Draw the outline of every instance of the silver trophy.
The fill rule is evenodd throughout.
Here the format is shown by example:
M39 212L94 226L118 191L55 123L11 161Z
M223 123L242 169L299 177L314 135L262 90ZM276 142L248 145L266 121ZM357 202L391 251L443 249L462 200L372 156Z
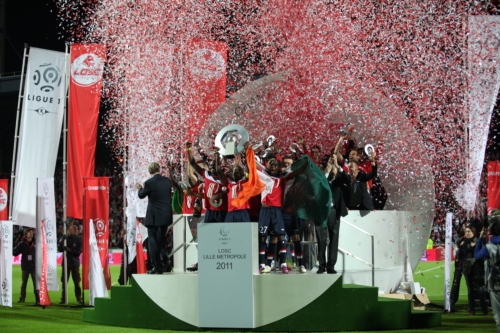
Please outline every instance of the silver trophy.
M247 130L241 125L234 124L224 127L217 135L215 141L215 146L219 148L219 153L224 156L230 157L230 158L244 151L244 145L249 139L249 135Z
M366 146L365 144L364 150L367 156L370 157L372 153L373 152L375 151L373 145L369 144L367 144Z

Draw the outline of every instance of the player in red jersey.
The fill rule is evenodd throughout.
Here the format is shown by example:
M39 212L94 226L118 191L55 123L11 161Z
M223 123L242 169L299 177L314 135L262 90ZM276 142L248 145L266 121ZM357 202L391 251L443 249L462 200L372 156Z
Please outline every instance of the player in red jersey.
M191 150L192 146L191 142L186 142L186 148L188 152L188 158L189 162L195 171L203 177L204 181L204 197L203 195L204 206L206 210L204 222L224 222L227 211L227 189L217 174L217 166L220 162L218 154L209 166L209 170L207 171L200 167L195 161Z
M270 156L267 161L267 167L261 180L265 178L264 182L267 187L261 195L262 201L262 206L259 216L259 263L260 265L259 272L264 273L269 271L269 267L273 259L278 245L280 255L281 269L284 274L288 274L288 270L286 262L285 226L281 209L283 205L285 184L288 180L293 178L305 170L306 166L283 177L280 171L279 163L274 156ZM267 267L266 264L266 239L269 234L270 240L267 258Z
M232 199L238 198L238 195L243 189L242 185L248 181L244 175L244 170L241 165L241 156L239 155L235 157L235 167L230 168L232 175L232 180L228 179L221 169L219 164L218 166L217 172L222 182L227 185L228 191L227 195L228 207L228 212L225 219L225 222L250 222L250 217L249 213L250 205L250 201L246 201L242 206L238 208L232 204Z

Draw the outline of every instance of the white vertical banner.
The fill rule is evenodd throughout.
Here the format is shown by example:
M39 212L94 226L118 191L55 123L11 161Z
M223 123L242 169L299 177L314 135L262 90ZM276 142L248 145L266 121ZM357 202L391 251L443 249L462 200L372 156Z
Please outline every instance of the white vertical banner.
M457 200L462 207L470 211L474 209L478 192L478 187L482 172L491 116L496 100L500 85L500 16L486 15L479 16L469 16L468 21L469 32L468 37L468 75L469 145L466 154L466 163L467 175L465 183L454 191Z
M36 228L36 179L53 177L55 168L59 142L61 134L65 97L64 53L34 48L30 48L24 92L15 175L15 183L13 197L13 215L12 219L15 224Z
M46 280L48 291L59 291L59 283L57 275L57 229L55 203L54 180L53 178L40 179L37 179L36 222L36 235L42 235L42 230L41 225L43 220L45 225L45 236L48 255L47 275ZM39 282L42 274L42 264L43 254L41 250L36 252L36 281ZM42 249L42 245L43 237L36 237L35 240L37 249Z
M11 221L0 221L0 284L1 288L0 293L0 305L12 307L12 261L13 239L13 225Z
M94 224L92 218L89 221L90 232L90 236L89 240L90 244L90 272L89 276L90 286L90 297L89 304L93 306L95 297L108 297L108 293L102 266L98 248L97 241L95 233Z
M444 308L447 312L451 310L450 302L451 282L451 267L452 241L452 225L453 213L449 212L446 214L445 235L445 258L444 281Z

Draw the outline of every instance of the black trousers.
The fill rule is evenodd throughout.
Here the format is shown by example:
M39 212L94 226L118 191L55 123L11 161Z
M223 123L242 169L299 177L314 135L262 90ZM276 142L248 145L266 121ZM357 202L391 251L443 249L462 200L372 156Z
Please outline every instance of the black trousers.
M80 301L82 297L82 293L80 285L81 279L80 271L80 267L78 267L68 266L67 271L67 276L68 282L71 275L74 285L75 296L78 302L79 301ZM63 271L61 277L62 286L62 290L61 301L65 301L65 293L64 272L64 268L63 266Z
M148 231L148 258L150 262L152 267L159 272L163 272L163 264L161 258L161 252L164 246L166 230L167 230L167 226L150 227L147 227Z
M26 297L26 290L29 277L31 274L31 277L33 285L35 297L37 301L39 296L37 289L36 291L35 274L36 276L34 268L33 270L22 270L22 280L20 298L25 299Z
M330 268L334 268L337 261L338 255L339 236L340 220L336 218L336 210L332 207L329 215L327 221L327 227L316 226L316 234L318 246L318 259L319 265ZM328 258L326 258L326 251L328 248ZM327 236L329 240L327 245Z
M450 295L450 301L451 305L454 305L458 300L459 296L460 284L462 277L462 263L457 261L455 261L455 267L453 280L452 287Z

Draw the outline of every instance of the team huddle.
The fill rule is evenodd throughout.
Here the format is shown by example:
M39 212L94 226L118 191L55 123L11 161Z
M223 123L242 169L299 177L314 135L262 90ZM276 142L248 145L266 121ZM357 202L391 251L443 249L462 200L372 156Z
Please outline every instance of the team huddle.
M299 273L307 273L303 263L302 246L299 231L303 219L314 221L318 235L320 272L337 273L334 269L336 255L329 255L327 260L324 254L326 247L326 235L329 234L330 244L338 243L338 227L334 224L351 209L373 210L373 205L369 190L371 181L378 173L373 150L366 161L362 161L357 149L353 149L343 156L339 152L339 148L347 137L342 136L330 155L320 156L320 148L314 145L310 154L304 140L299 137L303 153L298 148L286 154L277 146L275 141L263 147L252 146L249 142L245 143L243 151L235 156L221 156L217 150L211 160L199 149L202 159L196 160L193 153L193 145L190 141L186 143L188 158L188 182L177 182L174 173L174 167L169 164L170 178L175 188L183 194L182 213L197 216L204 212L204 222L257 222L259 235L259 272L263 274L271 271L271 263L275 260L274 256L277 252L282 274L289 274L289 267L286 262L286 251L285 234L293 244ZM329 248L329 252L338 250ZM197 270L196 264L191 270Z

